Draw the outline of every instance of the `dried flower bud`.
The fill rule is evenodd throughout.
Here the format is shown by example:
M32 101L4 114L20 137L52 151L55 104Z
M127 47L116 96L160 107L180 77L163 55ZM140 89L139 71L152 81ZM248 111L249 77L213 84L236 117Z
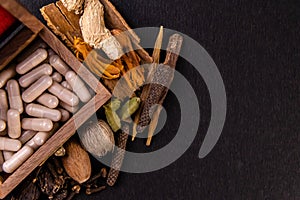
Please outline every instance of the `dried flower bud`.
M61 1L64 6L65 7L66 7L68 11L75 11L75 14L82 14L83 10L83 8L84 0L61 0Z
M102 49L107 55L110 59L115 60L119 58L123 55L123 51L121 45L111 33L105 26L104 17L104 8L102 4L97 0L85 0L84 12L80 19L80 26L84 41L94 48L98 49L102 48Z

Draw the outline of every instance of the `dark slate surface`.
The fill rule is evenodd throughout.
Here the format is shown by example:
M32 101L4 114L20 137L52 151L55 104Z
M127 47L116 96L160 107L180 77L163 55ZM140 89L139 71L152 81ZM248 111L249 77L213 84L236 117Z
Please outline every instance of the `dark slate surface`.
M210 102L208 92L202 79L188 63L180 59L178 65L178 70L187 77L194 88L199 98L201 113L201 125L197 136L192 145L184 155L174 163L166 168L155 172L143 174L132 174L122 173L116 186L96 195L92 195L89 199L270 199L300 199L300 138L299 133L300 125L299 96L300 62L299 40L300 24L300 2L295 0L279 1L267 0L263 1L217 0L186 1L175 0L171 1L153 0L125 0L121 1L111 0L132 27L140 27L164 25L166 28L173 29L186 34L198 41L209 53L217 64L225 83L228 101L228 110L226 122L222 135L213 151L204 159L198 159L197 155L209 123L210 113ZM160 148L166 144L172 139L174 130L173 123L168 122L162 133L155 137L152 149ZM170 94L166 100L166 109L173 115L171 120L178 121L180 113L175 109L178 104L174 95ZM38 8L52 1L50 0L20 1L40 19ZM145 148L141 139L134 143L130 143L129 150L140 152ZM83 195L76 199L86 199Z

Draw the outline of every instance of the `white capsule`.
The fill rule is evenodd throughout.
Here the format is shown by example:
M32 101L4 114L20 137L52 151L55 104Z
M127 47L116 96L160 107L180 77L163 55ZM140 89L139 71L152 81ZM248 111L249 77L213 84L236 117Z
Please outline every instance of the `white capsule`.
M51 109L41 105L32 103L26 106L26 113L29 115L34 117L45 118L49 119L55 122L59 121L61 118L61 112L55 109Z
M23 103L21 98L19 85L17 81L12 79L7 82L7 88L9 103L11 109L13 109L18 110L20 114L23 113L24 108L23 107Z
M46 50L41 48L38 49L23 61L16 66L16 69L17 73L21 74L25 74L26 73L42 62L47 58L48 54Z
M5 91L6 90L0 89L0 119L6 121L7 121L7 117L8 105L7 95Z
M52 55L51 57L50 55L49 62L60 74L61 74L65 76L66 72L70 70L70 69L66 63L57 55Z
M80 77L76 75L76 73L72 71L68 71L65 76L65 77L67 81L70 85L72 88L72 89L82 102L87 102L92 98L87 88L84 83L80 78Z
M0 88L2 88L7 82L9 80L15 76L16 74L16 69L15 65L12 65L10 66L6 69L1 72L0 75Z
M16 153L8 160L4 162L2 167L4 172L8 173L12 173L13 172L22 164L34 153L34 150L31 148L25 145L23 148Z
M28 73L20 77L19 82L20 86L24 88L29 86L37 80L44 75L51 75L53 70L53 68L48 64L44 64L34 69Z
M59 83L61 82L63 78L61 74L57 72L54 72L51 77L52 77L53 80Z
M23 144L27 142L35 135L36 135L37 132L32 130L27 130L23 131L23 132L20 138L17 139Z
M59 103L59 101L57 97L48 93L45 93L43 94L37 98L37 102L49 108L53 108L52 109L57 107Z
M23 118L22 121L22 128L26 130L43 131L48 132L46 131L50 131L53 127L53 124L51 120L43 118Z
M13 156L15 152L9 151L3 151L3 155L4 161L7 161L8 160Z

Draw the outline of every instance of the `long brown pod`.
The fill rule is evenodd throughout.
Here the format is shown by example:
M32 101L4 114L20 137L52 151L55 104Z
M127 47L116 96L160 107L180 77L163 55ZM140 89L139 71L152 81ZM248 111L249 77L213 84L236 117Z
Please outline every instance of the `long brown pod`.
M126 145L128 139L129 131L129 126L126 122L122 129L122 131L119 136L118 141L118 148L114 154L113 157L110 170L108 176L107 180L107 184L112 187L115 183L118 177L123 161L125 153Z
M180 34L175 34L170 37L167 49L167 53L166 58L164 63L157 66L156 70L150 75L152 80L149 87L149 91L148 98L144 102L141 113L139 122L137 128L137 132L141 133L146 127L150 122L155 109L152 109L154 105L158 104L162 105L163 102L166 96L174 76L174 68L175 68L179 53L181 49L183 38ZM166 66L167 65L171 68L167 68Z

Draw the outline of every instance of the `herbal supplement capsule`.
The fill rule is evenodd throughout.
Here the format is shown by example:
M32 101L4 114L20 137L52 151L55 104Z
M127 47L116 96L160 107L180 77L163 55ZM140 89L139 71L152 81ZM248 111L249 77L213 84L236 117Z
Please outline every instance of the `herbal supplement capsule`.
M6 125L5 121L1 120L0 121L0 132L4 131L6 129Z
M18 151L21 147L22 145L20 141L15 139L12 139L4 137L0 137L0 150L9 151L14 151L12 152Z
M30 103L40 96L40 95L52 85L53 81L51 77L47 75L44 75L34 83L27 89L23 92L22 97L22 98L26 103Z
M27 130L25 131L24 131L18 140L23 144L30 140L34 135L36 135L37 132L32 130Z
M49 119L55 122L59 121L61 119L61 115L60 111L53 109L52 109L42 106L41 105L32 103L26 106L26 113L29 115L34 117L45 118Z
M45 93L43 94L39 97L37 98L37 102L49 108L53 108L52 109L57 107L59 103L59 102L58 98L53 95L52 95L48 93Z
M63 122L67 121L70 117L70 113L64 109L60 108L57 109L61 112L61 114L62 116L60 121Z
M33 141L36 142L34 143L40 146L44 144L47 140L47 139L51 137L52 134L49 132L39 132L33 137Z
M1 88L6 84L9 79L13 78L16 74L16 69L15 65L12 65L10 66L6 69L1 72L0 75L0 88Z
M70 69L66 63L57 55L52 55L51 57L50 55L49 61L50 65L51 65L61 74L65 76L65 75Z
M63 81L61 84L63 87L68 89L72 91L72 87L70 85L67 81Z
M5 91L6 90L0 89L0 119L6 121L7 121L7 116L8 104L7 95Z
M82 102L87 102L92 98L87 88L82 80L77 76L75 72L71 71L68 71L65 76L65 78L72 88L75 93L79 98Z
M26 146L27 146L33 149L33 150L37 150L40 146L35 143L32 137L25 145Z
M12 173L13 172L22 164L34 153L34 150L31 148L25 145L23 148L16 153L8 160L4 162L2 167L4 172L8 173Z
M20 86L25 88L29 86L41 77L41 76L46 75L51 75L53 70L53 68L48 64L44 64L34 69L28 73L19 78L19 82Z
M9 103L11 109L15 109L15 110L19 111L20 115L23 111L23 104L20 93L20 89L17 81L15 80L9 80L7 83L7 88Z
M72 92L67 89L63 87L59 84L57 82L53 82L52 86L48 89L48 91L57 97L62 101L71 106L75 106L78 105L79 101L78 97Z
M8 133L9 137L14 138L19 138L21 134L21 129L20 114L17 110L11 109L7 111L7 123Z
M46 50L42 48L39 48L23 61L16 66L16 69L17 73L21 74L25 74L26 73L32 69L43 61L47 58L48 54Z
M3 153L4 161L8 160L13 156L15 152L9 151L3 151Z
M74 106L71 106L63 102L60 102L60 106L70 112L70 113L74 113L78 111L79 107L78 105Z
M56 72L54 72L51 77L52 77L53 80L59 83L61 82L63 78L62 77L60 73Z
M49 131L53 128L53 124L51 120L43 118L23 118L22 123L22 128L26 130L43 131Z

